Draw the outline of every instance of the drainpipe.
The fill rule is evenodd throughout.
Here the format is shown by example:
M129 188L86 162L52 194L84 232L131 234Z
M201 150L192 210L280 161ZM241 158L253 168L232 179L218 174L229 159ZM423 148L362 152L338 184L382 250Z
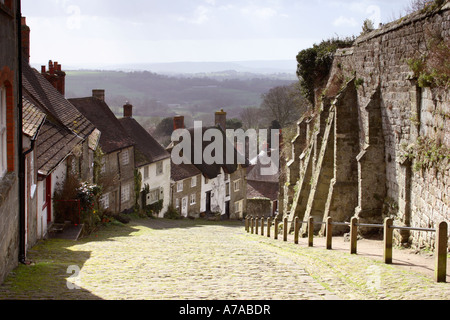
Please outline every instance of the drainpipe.
M19 262L23 264L27 264L26 257L26 245L25 240L26 236L25 206L25 155L23 152L22 129L22 120L23 116L22 103L22 48L21 15L21 0L16 1L16 19L17 37L18 45L17 43L18 55L18 100L17 104L18 114L18 119L17 142L19 153L19 258Z

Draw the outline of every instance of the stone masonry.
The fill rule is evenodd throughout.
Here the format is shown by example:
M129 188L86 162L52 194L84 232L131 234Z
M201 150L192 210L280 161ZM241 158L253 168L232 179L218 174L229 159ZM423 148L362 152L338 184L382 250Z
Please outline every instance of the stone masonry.
M290 219L292 231L294 218L298 217L305 221L311 216L317 221L325 221L327 217L332 217L334 221L349 222L352 217L358 217L361 223L382 223L385 217L394 217L394 225L429 228L435 228L440 221L450 221L450 181L449 158L450 136L450 95L448 88L420 86L416 76L408 63L429 53L430 43L436 39L448 45L450 41L450 4L448 0L439 10L418 12L383 26L356 39L352 48L337 50L326 87L316 89L316 110L311 114L305 115L298 123L298 134L293 141L292 160L286 164L286 180L282 186L280 211ZM433 248L435 234L430 232L410 231L395 232L396 242L421 247ZM336 234L348 233L348 226L337 226L333 229ZM363 235L379 231L371 228L359 228ZM317 224L316 231L324 232L324 228Z

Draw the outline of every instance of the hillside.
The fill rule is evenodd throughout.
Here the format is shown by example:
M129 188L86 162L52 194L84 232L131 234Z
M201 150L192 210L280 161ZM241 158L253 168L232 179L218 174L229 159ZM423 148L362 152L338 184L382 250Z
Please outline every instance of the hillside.
M249 106L259 106L261 102L261 95L274 87L295 83L294 76L280 74L276 75L241 73L234 71L228 71L205 74L186 74L174 76L162 75L147 71L126 72L122 71L98 71L85 70L81 71L67 71L66 84L66 97L71 98L87 96L91 95L92 89L106 89L106 100L116 113L120 112L124 102L129 101L135 108L135 115L143 117L165 117L172 116L177 113L184 114L197 120L222 108L228 112L230 116L238 116L242 109Z

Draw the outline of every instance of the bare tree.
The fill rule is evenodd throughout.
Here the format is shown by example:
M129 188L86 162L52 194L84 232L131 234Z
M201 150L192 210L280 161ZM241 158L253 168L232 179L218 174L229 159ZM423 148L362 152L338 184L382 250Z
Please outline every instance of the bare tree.
M306 98L300 93L299 84L297 83L289 86L284 86L272 88L270 91L262 96L263 100L261 107L262 116L269 125L274 120L278 121L282 128L286 127L288 125L297 121L305 111L306 112L310 104Z
M240 117L242 121L244 129L248 129L252 128L257 129L262 125L261 113L262 111L260 108L254 107L248 107L250 108L246 108L240 113Z
M411 0L410 3L406 9L406 13L409 14L421 10L434 3L436 1L434 0Z

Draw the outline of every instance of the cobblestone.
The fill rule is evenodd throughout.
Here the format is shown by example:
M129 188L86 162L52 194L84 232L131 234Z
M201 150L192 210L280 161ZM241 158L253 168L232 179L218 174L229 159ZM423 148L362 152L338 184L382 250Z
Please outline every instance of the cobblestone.
M215 222L183 220L149 220L134 220L127 226L109 226L85 239L76 242L64 240L44 240L28 252L28 258L34 262L29 266L22 265L15 269L0 287L0 299L47 299L70 300L78 299L137 300L276 300L401 299L450 299L450 285L446 283L436 283L428 277L365 257L352 255L336 250L331 251L303 246L246 233L241 222ZM69 289L71 284L78 285L79 289ZM67 269L71 266L75 266L74 272Z

